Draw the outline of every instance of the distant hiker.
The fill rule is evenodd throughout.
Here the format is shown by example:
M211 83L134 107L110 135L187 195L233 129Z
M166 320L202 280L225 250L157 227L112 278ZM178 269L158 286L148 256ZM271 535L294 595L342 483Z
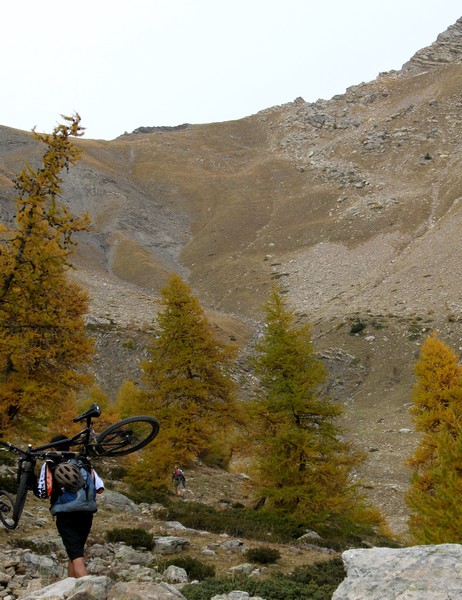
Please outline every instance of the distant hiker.
M62 456L45 462L42 467L35 492L39 498L50 498L50 513L56 517L56 526L65 548L69 559L68 568L68 576L78 578L88 575L84 560L84 548L92 526L93 514L97 511L96 504L96 494L104 492L104 483L84 457L67 459ZM59 444L53 448L56 452L69 451L69 444ZM51 443L68 439L63 435L58 435L52 438Z
M180 467L176 466L175 467L172 474L172 480L176 495L181 496L179 497L184 497L185 489L185 476L183 471Z

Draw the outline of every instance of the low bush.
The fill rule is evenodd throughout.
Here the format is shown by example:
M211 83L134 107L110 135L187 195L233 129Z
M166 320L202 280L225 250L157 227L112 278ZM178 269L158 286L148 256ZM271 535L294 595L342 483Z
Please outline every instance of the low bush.
M18 460L17 456L13 453L8 451L4 448L3 447L0 453L0 465L16 466Z
M261 564L272 564L282 557L281 556L280 552L276 549L269 547L260 547L256 548L251 548L246 551L245 554L246 559L250 562L255 562Z
M0 489L8 492L14 494L17 492L17 479L16 475L14 476L0 476Z
M172 559L166 560L159 564L159 570L165 570L169 565L174 565L185 570L188 576L189 580L196 580L201 581L215 576L215 568L189 556L185 556Z
M212 506L191 502L185 503L169 502L168 507L169 520L177 520L187 527L218 533L226 533L235 537L245 537L249 539L263 540L267 541L270 536L272 542L291 542L304 534L309 524L300 522L289 516L280 515L274 512L266 511L256 511L248 509L234 508L224 511L217 511Z
M154 547L153 535L145 530L138 528L115 528L106 532L106 539L110 542L123 542L135 548L140 547L150 550Z
M203 451L198 457L206 466L213 467L217 467L221 469L226 469L229 465L232 454L231 450L228 444L220 440L216 440L210 444L208 448Z
M317 562L311 565L296 567L291 577L295 582L307 584L313 582L318 586L331 585L337 587L342 582L346 575L342 559L339 556L328 561Z
M47 556L49 556L51 550L55 551L59 550L59 545L51 544L48 542L40 543L42 542L35 542L31 540L23 538L18 538L14 540L10 540L9 543L12 547L18 548L27 549L31 551L36 554Z
M127 468L122 465L112 465L108 468L104 472L105 477L113 481L118 481L122 480L127 474Z
M366 328L366 324L361 321L358 318L351 326L350 331L350 335L353 335L362 331Z
M140 481L136 488L132 485L129 491L124 494L137 504L144 503L160 503L165 505L169 503L172 495L166 488L160 489L147 485L143 485Z
M333 593L345 576L343 565L340 559L297 568L301 571L296 575L280 575L267 579L257 579L241 575L231 578L210 578L198 584L184 586L181 591L187 600L208 600L216 595L227 594L236 589L247 592L251 596L258 596L270 600L331 600Z
M353 545L357 547L366 547L371 544L378 546L390 546L394 543L392 537L377 531L377 527L366 524L358 524L354 522L346 515L332 516L329 522L322 523L297 520L290 515L285 515L275 511L263 509L259 510L230 508L225 511L217 511L212 506L193 502L174 502L163 503L167 508L169 520L178 520L186 527L218 533L226 533L232 536L276 543L291 543L312 529L318 532L322 539L318 541L314 540L310 542L337 551L341 551Z

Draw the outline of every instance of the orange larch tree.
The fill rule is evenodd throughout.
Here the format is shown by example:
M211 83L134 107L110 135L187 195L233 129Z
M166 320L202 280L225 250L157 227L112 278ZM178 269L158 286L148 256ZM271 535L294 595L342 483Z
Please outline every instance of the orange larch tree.
M413 391L411 414L414 420L416 430L422 433L418 446L407 462L412 468L411 484L406 496L406 503L410 509L409 526L410 532L418 543L462 543L462 537L462 510L460 499L462 487L462 368L457 354L434 334L426 339L422 346L420 356L414 368L416 379Z
M73 234L88 227L89 220L86 215L76 217L60 201L63 170L67 170L78 158L79 152L70 137L81 135L80 117L75 115L56 127L51 135L33 132L35 139L45 145L41 166L35 169L27 164L14 182L17 191L15 225L11 228L1 225L0 242L0 431L2 435L11 430L40 438L42 427L52 422L59 427L59 416L73 412L77 392L90 381L85 369L93 351L93 344L85 329L84 317L88 304L87 293L68 278L69 259L74 243Z

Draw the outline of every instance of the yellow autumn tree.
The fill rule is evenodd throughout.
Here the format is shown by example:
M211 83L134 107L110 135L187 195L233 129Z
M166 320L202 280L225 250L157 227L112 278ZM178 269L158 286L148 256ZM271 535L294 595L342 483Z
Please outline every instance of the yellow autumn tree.
M422 346L419 358L414 369L416 380L413 391L411 413L417 431L422 433L418 446L408 461L412 469L411 485L406 495L406 503L410 509L409 526L410 532L418 543L462 543L462 529L458 526L462 520L462 508L460 502L460 493L462 489L462 376L462 369L457 355L434 334L426 339Z
M197 298L179 275L174 274L161 292L160 304L161 308L157 317L158 333L149 348L149 359L143 363L145 389L137 402L137 411L155 416L160 424L160 431L155 446L147 447L140 462L133 467L135 476L158 486L168 482L170 473L175 463L186 465L206 451L214 442L215 438L226 434L239 419L241 411L235 397L235 387L231 377L232 362L236 351L231 345L223 346L213 336L211 327ZM129 401L133 411L136 395L131 394Z
M25 432L30 436L40 437L43 427L51 422L60 427L60 417L75 415L76 393L90 381L85 370L93 352L93 344L85 329L84 315L87 310L87 293L68 278L69 259L74 243L74 234L88 227L89 221L86 215L77 217L61 202L62 170L68 170L80 154L70 138L81 135L80 116L70 117L64 117L65 123L57 126L51 134L33 133L35 139L45 146L41 165L36 168L26 165L14 181L17 192L15 225L11 228L3 226L0 238L0 433L4 435L13 429L18 433Z

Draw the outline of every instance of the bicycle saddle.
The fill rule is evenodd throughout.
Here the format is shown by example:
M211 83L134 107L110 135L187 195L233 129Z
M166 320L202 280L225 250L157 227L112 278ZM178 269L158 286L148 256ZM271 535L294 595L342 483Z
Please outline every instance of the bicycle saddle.
M101 413L101 409L97 403L93 403L90 407L86 412L79 416L73 419L73 422L79 422L86 419L94 417L99 417Z

